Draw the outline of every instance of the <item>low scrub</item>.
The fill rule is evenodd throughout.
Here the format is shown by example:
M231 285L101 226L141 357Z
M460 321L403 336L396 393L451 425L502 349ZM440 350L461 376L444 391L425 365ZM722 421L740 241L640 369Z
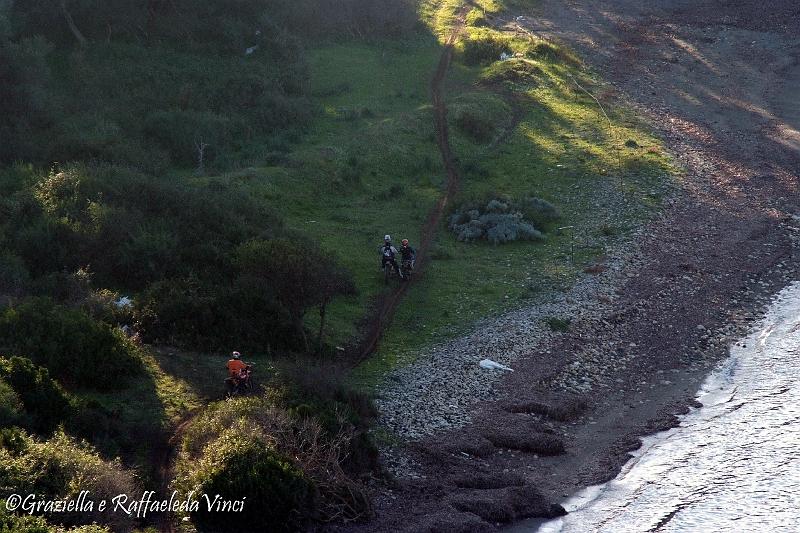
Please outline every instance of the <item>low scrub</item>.
M559 62L574 65L579 65L580 61L576 56L563 48L554 44L543 40L539 40L528 46L525 52L525 57L536 60L544 60L550 62Z
M60 432L47 440L38 440L18 431L13 439L4 434L0 442L0 500L12 494L36 494L39 500L74 498L83 490L89 491L94 501L109 500L121 493L133 499L138 490L134 477L117 462L103 461L92 448ZM97 507L91 512L56 513L48 518L68 526L97 523L109 525L114 532L124 532L133 530L133 520L123 513L101 512Z
M23 416L22 412L23 408L21 401L14 389L4 380L0 378L0 427L6 427L19 424L22 420Z
M476 143L486 143L492 140L501 124L510 114L510 108L502 99L488 94L473 93L459 97L450 105L449 110L453 123L457 130Z
M257 494L264 497L263 502L248 495L248 504L261 513L264 507L274 508L270 501L284 501L287 505L273 512L284 513L274 517L272 527L260 529L289 528L309 520L328 521L343 519L356 520L371 515L370 502L365 490L345 469L347 458L353 447L354 427L342 421L338 432L333 434L323 428L311 412L305 416L287 409L283 398L274 397L240 398L232 401L215 403L195 419L186 430L177 466L177 486L185 493L204 483L212 469L208 465L221 460L218 447L232 446L231 454L240 445L247 451L256 446L268 451L268 455L258 455L260 461L276 461L284 463L284 467L265 478L251 480L256 485L246 494ZM196 517L198 524L205 523L206 517ZM248 522L251 529L254 522Z
M459 241L466 242L486 240L494 244L525 240L534 241L544 239L544 229L559 216L555 207L550 203L535 197L527 197L519 201L503 198L495 198L462 204L450 217L448 226Z
M198 462L189 470L185 470L178 482L188 491L195 490L197 494L218 495L225 500L240 500L244 494L247 498L242 512L209 511L204 505L192 518L202 531L295 531L301 527L314 507L314 496L313 487L302 471L290 458L278 452L269 442L233 429L225 431L204 449Z
M511 54L510 42L507 39L491 35L484 35L479 37L469 39L464 43L462 52L464 63L471 66L488 64L501 59L502 54Z
M72 410L69 397L59 384L51 378L47 369L36 365L29 359L15 356L7 359L0 357L0 396L2 403L0 410L0 427L16 425L41 433L47 433L53 430L70 416Z
M136 346L119 331L106 324L94 320L81 311L60 306L45 297L26 301L17 306L8 308L0 316L0 350L4 353L26 354L36 363L46 367L54 376L68 384L99 389L109 389L117 386L129 376L141 371L141 362Z
M491 65L481 76L481 81L485 83L500 83L505 82L517 84L521 84L534 85L543 74L542 70L530 61L519 58L512 58L507 60L498 62Z

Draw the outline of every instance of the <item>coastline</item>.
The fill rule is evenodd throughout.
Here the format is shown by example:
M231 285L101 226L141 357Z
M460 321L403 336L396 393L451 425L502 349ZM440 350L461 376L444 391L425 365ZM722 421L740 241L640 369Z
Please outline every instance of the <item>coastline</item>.
M354 530L485 531L526 517L558 514L554 505L583 488L611 480L640 444L639 437L673 427L687 410L708 373L726 356L728 344L745 335L775 293L799 277L797 257L800 205L797 170L800 153L788 131L800 127L790 109L800 55L783 57L780 50L800 50L797 35L754 25L752 14L740 7L692 6L680 1L664 1L651 10L629 1L589 1L580 4L543 1L529 29L566 42L610 78L615 98L624 99L648 119L686 170L681 192L668 201L660 217L639 232L635 251L617 270L606 291L598 289L585 303L589 311L572 322L569 332L554 335L500 363L513 362L515 373L506 375L470 408L470 416L420 435L403 449L410 461L393 467L400 475L392 485L377 484L376 519ZM720 93L699 107L683 94L687 90L702 95ZM758 54L744 47L758 34ZM658 41L660 31L678 34L673 40ZM708 28L692 22L708 15ZM610 39L600 51L596 44L601 37ZM780 3L790 18L790 4ZM730 77L741 82L730 89ZM499 343L498 353L509 348Z

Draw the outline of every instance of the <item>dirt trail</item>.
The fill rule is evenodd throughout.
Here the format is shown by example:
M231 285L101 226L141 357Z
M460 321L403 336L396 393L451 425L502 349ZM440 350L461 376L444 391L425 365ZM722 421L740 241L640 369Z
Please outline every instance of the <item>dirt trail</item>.
M169 436L164 438L163 442L154 450L153 461L156 476L159 481L159 491L158 498L168 500L172 481L174 477L175 461L178 449L186 429L194 418L201 411L197 410L186 414L176 426ZM171 510L159 516L157 525L159 533L173 533L177 532L175 515Z
M647 118L686 171L677 196L669 200L661 218L644 228L636 244L637 256L628 266L602 320L574 321L569 332L522 358L497 392L497 400L473 406L471 425L410 445L407 450L421 468L422 478L401 480L378 498L378 517L365 530L454 531L492 530L508 520L515 503L509 482L532 484L552 501L559 501L582 487L612 478L644 434L674 425L674 414L685 409L709 369L727 353L727 344L762 310L769 296L799 276L796 250L800 228L800 6L795 1L779 0L766 4L749 0L540 0L527 12L514 13L510 18L534 33L572 46L610 86L599 95L604 104L625 103ZM532 431L543 431L563 441L567 453L547 458L523 449L489 444L486 436L501 433L524 443ZM582 402L587 406L583 413L569 408ZM604 374L594 375L599 362Z
M429 213L422 229L420 243L417 249L417 260L413 279L418 279L424 272L429 260L429 252L446 207L458 191L460 180L458 171L449 141L449 129L447 121L447 109L443 94L444 83L453 57L453 47L463 27L465 10L456 18L456 25L446 41L431 82L431 92L436 140L442 159L446 175L445 190ZM390 324L398 305L409 289L410 283L402 283L397 287L379 295L367 316L362 322L361 339L353 351L352 364L358 364L376 351L383 331Z

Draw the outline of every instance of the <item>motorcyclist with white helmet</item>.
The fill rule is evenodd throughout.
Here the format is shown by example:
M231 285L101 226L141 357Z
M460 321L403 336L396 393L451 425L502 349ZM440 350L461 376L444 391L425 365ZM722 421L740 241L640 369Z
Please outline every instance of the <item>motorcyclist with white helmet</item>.
M392 244L390 235L386 234L384 237L384 243L380 246L379 251L381 258L380 267L382 271L387 263L391 264L396 272L399 272L399 268L396 259L398 251Z

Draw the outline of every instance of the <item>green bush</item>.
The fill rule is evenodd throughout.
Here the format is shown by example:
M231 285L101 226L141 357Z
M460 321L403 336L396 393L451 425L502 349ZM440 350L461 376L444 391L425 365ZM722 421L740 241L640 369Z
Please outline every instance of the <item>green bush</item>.
M33 361L46 367L57 378L69 384L105 390L118 386L129 376L141 371L141 361L136 347L119 331L106 324L93 320L81 311L60 306L46 298L36 298L7 309L0 315L0 350L6 353L23 353L30 356Z
M18 515L13 514L7 511L5 500L0 499L0 533L53 533L54 529L49 526L44 518L36 516Z
M229 285L211 285L193 277L181 279L163 280L152 285L134 301L134 320L145 341L192 347L209 351L236 344L246 350L264 350L270 348L301 349L295 329L267 286L245 280L238 280Z
M111 533L111 530L103 526L93 525L80 526L69 528L49 524L42 516L18 515L8 512L4 500L0 500L0 533Z
M133 475L122 467L118 461L108 462L101 459L93 449L86 444L78 442L60 431L48 440L38 440L22 434L23 445L8 449L5 445L0 448L0 499L12 494L36 494L39 499L75 498L83 490L88 490L94 500L110 499L120 494L125 494L132 498L136 495L138 489ZM122 513L114 513L109 509L102 514L96 506L93 512L56 513L52 518L68 526L97 523L107 524L115 531L131 531L133 519Z
M491 63L500 60L501 54L511 54L511 49L508 40L489 35L485 35L474 39L469 39L464 43L463 52L463 60L468 65L479 65Z
M269 396L243 398L213 403L192 421L186 429L177 465L178 480L189 479L198 464L223 434L232 432L238 435L260 441L264 447L275 450L282 455L294 458L296 466L313 487L315 496L312 506L306 510L306 515L322 520L330 520L344 517L353 521L371 515L371 504L364 486L355 479L367 469L375 466L374 462L367 464L367 454L372 460L374 448L365 432L353 427L346 413L340 412L341 403L310 399L305 403L285 387L270 390ZM189 491L193 485L182 482L182 489Z
M239 500L247 496L242 512L208 512L202 505L199 511L192 516L201 531L293 531L299 528L314 508L313 497L313 488L302 472L288 459L266 445L263 441L231 431L226 431L216 440L207 446L201 459L181 482L187 492L195 489L197 494L219 495L225 500Z
M524 84L528 86L536 85L538 79L543 76L543 71L529 60L518 58L513 58L492 64L481 76L481 81L489 84L494 83L507 82L513 84Z
M12 388L15 395L24 409L25 414L24 419L18 420L19 425L40 433L48 433L69 418L72 412L69 397L57 382L51 379L47 369L33 364L30 359L15 356L10 358L0 358L0 379Z
M15 298L23 295L30 281L30 275L23 260L18 256L3 250L0 254L0 307L4 304L5 297Z
M458 97L450 106L450 111L453 118L453 123L459 131L476 143L485 143L491 141L499 127L510 115L510 108L502 99L486 94L474 93Z
M0 427L6 427L19 424L22 419L22 404L18 396L12 387L7 382L0 378Z

